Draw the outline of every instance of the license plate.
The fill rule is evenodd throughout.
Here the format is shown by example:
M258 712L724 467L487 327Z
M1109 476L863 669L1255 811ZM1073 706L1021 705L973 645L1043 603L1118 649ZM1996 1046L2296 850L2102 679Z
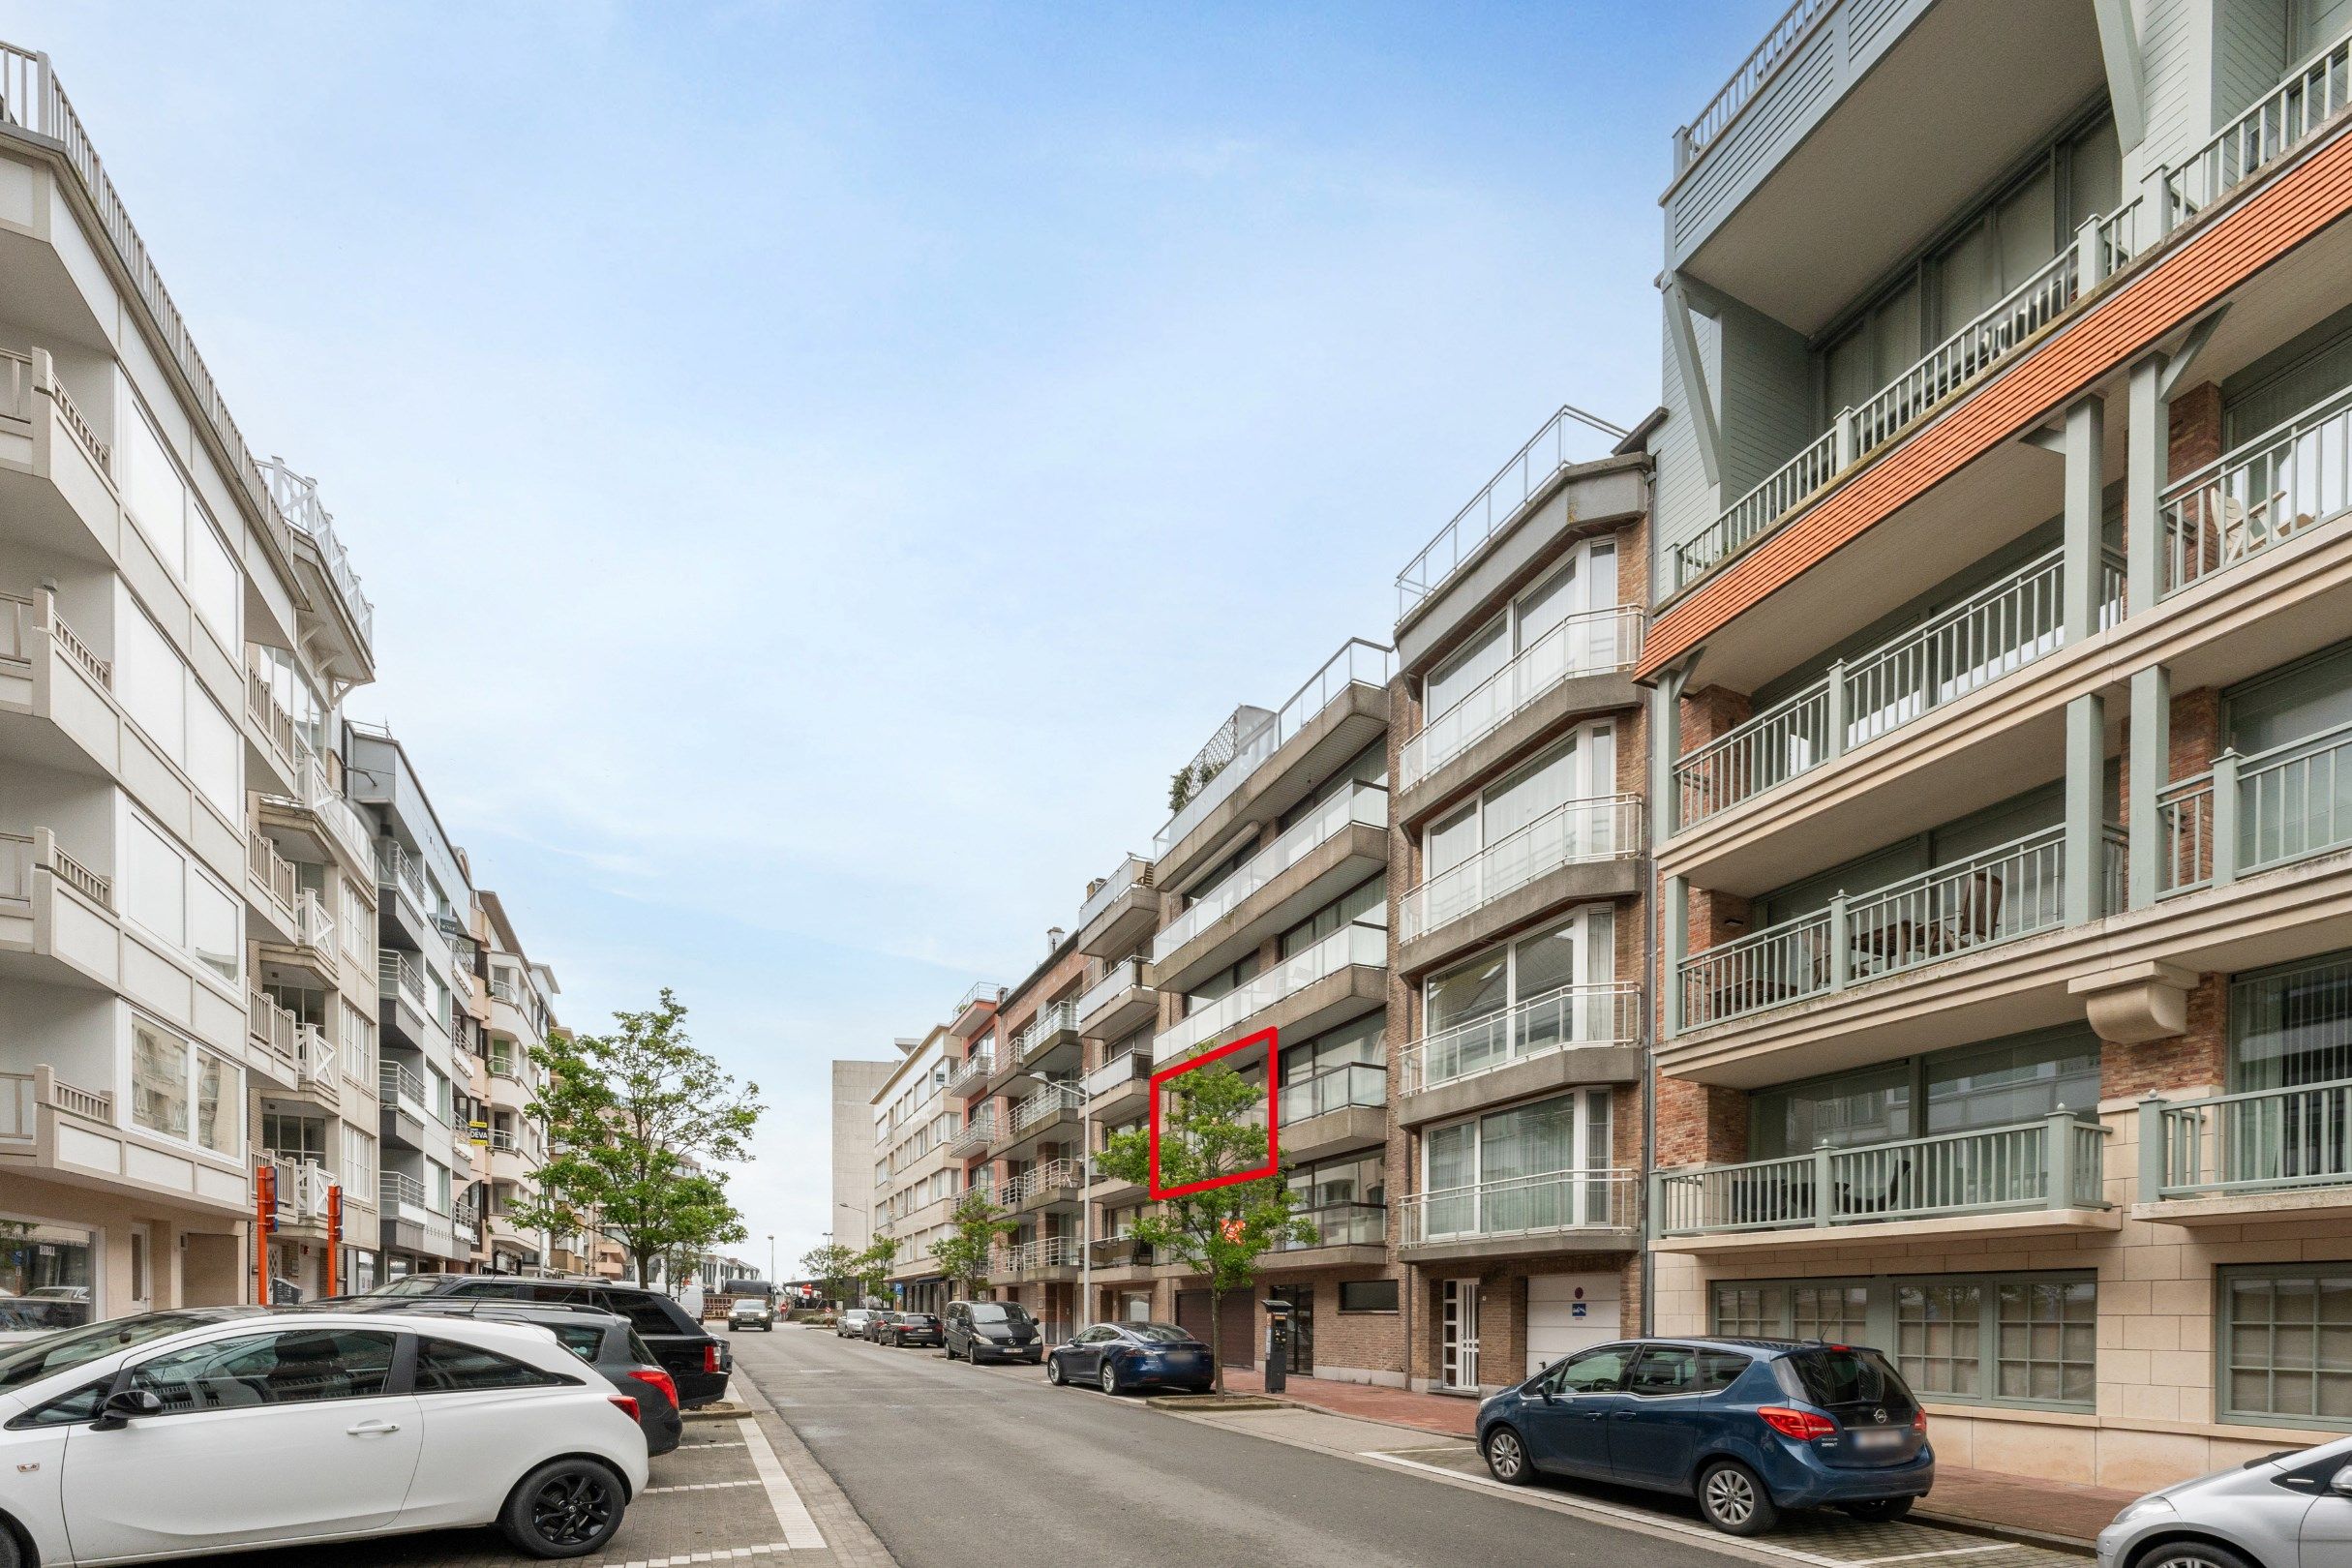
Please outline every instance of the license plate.
M1854 1444L1857 1451L1882 1452L1898 1448L1904 1440L1904 1434L1900 1430L1860 1430L1853 1433Z

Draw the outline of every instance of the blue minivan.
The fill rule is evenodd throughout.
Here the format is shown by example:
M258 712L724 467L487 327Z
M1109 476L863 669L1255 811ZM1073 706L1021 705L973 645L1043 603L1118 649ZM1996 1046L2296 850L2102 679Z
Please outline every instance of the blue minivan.
M1734 1535L1757 1535L1773 1527L1781 1509L1837 1507L1870 1522L1898 1519L1933 1487L1934 1465L1923 1411L1894 1368L1877 1350L1815 1342L1695 1339L1619 1342L1590 1348L1554 1363L1527 1382L1491 1397L1480 1407L1476 1436L1492 1473L1505 1484L1525 1484L1541 1473L1619 1483L1692 1495L1711 1525Z

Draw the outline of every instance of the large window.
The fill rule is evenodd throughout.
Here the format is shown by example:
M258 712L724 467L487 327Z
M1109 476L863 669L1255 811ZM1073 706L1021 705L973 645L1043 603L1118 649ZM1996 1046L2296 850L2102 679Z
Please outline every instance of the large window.
M2352 1262L2228 1268L2220 1270L2218 1414L2221 1421L2352 1429Z
M134 812L128 825L121 892L123 913L156 939L195 960L225 982L234 985L243 969L242 906L234 895L142 815Z
M1301 1043L1283 1046L1281 1057L1282 1113L1284 1124L1348 1106L1372 1106L1386 1102L1385 1014L1374 1011Z
M82 1227L0 1216L0 1332L26 1334L75 1328L97 1317L96 1233Z
M1614 540L1592 540L1577 548L1550 577L1519 597L1434 669L1424 684L1424 711L1432 725L1469 697L1519 655L1535 646L1571 617L1585 611L1612 608L1618 600ZM1587 661L1582 647L1567 650L1570 668ZM1613 638L1613 631L1597 634Z
M2096 1120L2099 1090L2099 1044L2088 1027L2069 1026L1756 1092L1750 1099L1752 1159L1774 1159L1805 1153L1825 1144L1837 1149L1875 1145L1921 1135L2017 1126L2065 1108L2084 1121Z
M1422 929L1433 928L1484 902L1486 885L1515 886L1526 879L1523 868L1616 852L1614 814L1562 807L1616 793L1613 727L1605 723L1583 726L1545 755L1522 767L1451 814L1436 820L1424 831L1423 898L1429 901ZM1488 857L1487 874L1448 877L1448 873L1482 856Z
M1375 874L1284 931L1279 941L1279 954L1285 959L1297 955L1353 922L1371 917L1376 922L1385 919L1386 884L1383 874Z
M132 1110L135 1125L171 1137L186 1138L189 1133L189 1076L194 1054L188 1042L173 1034L141 1020L135 1023L132 1069Z
M1382 1245L1386 1238L1384 1154L1375 1152L1301 1166L1288 1173L1285 1183L1297 1198L1298 1217L1316 1227L1318 1246Z
M176 649L124 590L117 596L114 688L126 711L157 749L184 769L222 816L235 822L241 809L242 753L236 726L210 697Z
M1424 987L1423 1084L1434 1084L1487 1070L1556 1044L1615 1039L1615 1004L1609 995L1572 989L1604 984L1614 976L1613 910L1603 904L1578 911L1557 925L1493 950L1431 979Z
M1430 1130L1423 1138L1426 1236L1497 1234L1608 1222L1612 1215L1610 1166L1612 1146L1611 1091L1596 1088L1577 1091Z

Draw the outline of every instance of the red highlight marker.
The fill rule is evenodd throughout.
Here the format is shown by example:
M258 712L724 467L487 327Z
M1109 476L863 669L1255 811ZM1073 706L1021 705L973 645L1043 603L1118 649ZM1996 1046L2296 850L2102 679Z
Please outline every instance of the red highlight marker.
M1279 1100L1277 1028L1269 1027L1194 1058L1153 1073L1149 1081L1149 1110L1147 1192L1152 1199L1169 1198L1258 1180L1279 1173ZM1262 1043L1267 1050L1268 1142L1266 1162L1251 1169L1175 1186L1163 1186L1160 1176L1162 1086L1182 1075Z

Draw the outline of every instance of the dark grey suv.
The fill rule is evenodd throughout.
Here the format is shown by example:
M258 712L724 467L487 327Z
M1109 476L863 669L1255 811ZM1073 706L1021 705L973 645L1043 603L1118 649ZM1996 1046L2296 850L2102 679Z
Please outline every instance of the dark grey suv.
M962 1359L976 1365L984 1360L1023 1361L1033 1366L1042 1363L1043 1340L1037 1323L1018 1303L958 1301L950 1303L945 1317L943 1341L948 1359Z

